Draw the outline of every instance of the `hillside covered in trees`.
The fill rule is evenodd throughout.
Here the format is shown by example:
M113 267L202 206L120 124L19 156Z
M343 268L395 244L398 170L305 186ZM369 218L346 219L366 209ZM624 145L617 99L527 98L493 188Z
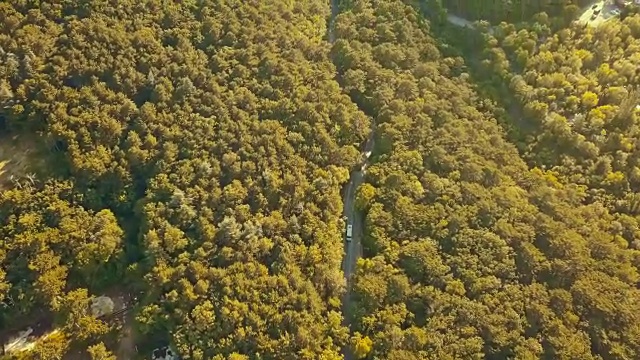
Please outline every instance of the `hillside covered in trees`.
M171 343L184 359L348 359L350 346L358 359L635 359L640 357L640 280L638 131L637 49L640 39L640 16L595 29L574 27L554 33L545 15L524 29L505 23L492 35L475 32L466 39L482 46L471 67L483 70L480 77L445 45L419 11L442 4L387 0L343 0L333 23L331 4L325 0L59 1L16 1L0 2L0 131L7 136L29 137L39 147L31 174L15 175L0 190L0 334L4 337L38 321L58 330L27 352L3 355L8 359L114 359L119 353L120 326L89 313L90 299L105 292L135 293L131 319L137 343ZM373 128L376 147L364 183L354 195L364 220L363 252L350 288L343 277L344 231L342 189L361 160L360 150ZM496 21L520 22L543 10L552 17L565 16L582 3L491 2L490 8L474 9L475 2L456 1L444 5L461 14ZM351 288L353 305L343 310L342 297ZM329 23L336 41L329 44Z
M608 22L597 28L575 26L548 36L538 31L504 26L486 39L491 45L484 52L484 66L493 77L489 86L511 94L507 98L509 107L520 109L522 118L517 127L520 146L524 155L532 165L550 169L564 182L573 183L583 187L589 201L603 202L618 213L630 215L628 222L639 212L637 193L640 188L640 165L637 146L640 94L638 90L640 58L637 53L640 42L640 16L632 16L621 22Z

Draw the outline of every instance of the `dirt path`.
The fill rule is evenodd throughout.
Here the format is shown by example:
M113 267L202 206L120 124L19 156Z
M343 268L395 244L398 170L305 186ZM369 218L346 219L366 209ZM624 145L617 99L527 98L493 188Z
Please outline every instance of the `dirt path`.
M137 355L136 346L135 335L132 326L133 319L128 315L122 327L119 343L118 349L116 355L118 360L128 360L132 359Z
M137 356L136 341L136 335L133 326L135 316L132 311L128 311L123 314L117 316L121 318L117 320L121 327L117 341L117 347L114 346L114 353L119 360L129 360L133 359ZM117 312L132 307L134 300L129 293L122 292L119 288L106 294L108 296L114 301L114 310Z

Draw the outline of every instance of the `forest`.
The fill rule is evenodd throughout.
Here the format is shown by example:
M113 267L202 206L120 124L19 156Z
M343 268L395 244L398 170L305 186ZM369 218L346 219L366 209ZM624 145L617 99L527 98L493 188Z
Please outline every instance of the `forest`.
M144 359L157 344L170 344L183 360L378 359L382 360L527 359L640 359L640 71L640 14L594 27L571 23L586 1L487 1L387 0L187 0L179 2L115 0L57 1L10 0L0 6L0 341L33 324L55 330L24 351L1 354L0 359ZM376 144L354 202L363 221L362 254L353 277L344 278L344 190L361 161L361 148L371 133ZM134 299L124 324L91 314L90 301L104 293L129 295ZM488 20L495 28L461 29L434 19L447 11L472 20ZM124 332L132 332L138 355L124 349ZM8 169L15 162L26 169Z

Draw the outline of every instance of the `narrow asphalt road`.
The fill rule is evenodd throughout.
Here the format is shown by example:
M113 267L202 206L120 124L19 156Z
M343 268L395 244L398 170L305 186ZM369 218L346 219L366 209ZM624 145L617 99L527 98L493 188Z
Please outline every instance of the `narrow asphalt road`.
M374 147L374 133L373 128L366 142L361 157L362 161L358 164L356 169L351 172L343 200L344 207L343 214L346 219L346 224L351 224L353 227L353 232L352 241L346 243L346 226L343 230L344 251L345 255L343 269L347 287L346 291L343 298L343 323L351 332L350 313L352 308L351 297L351 278L355 270L357 261L361 256L361 237L363 233L363 223L362 214L356 211L355 204L355 197L358 187L362 184L370 156ZM332 45L336 39L333 31L335 19L339 12L338 0L331 0L331 15L328 32L328 40ZM353 360L355 357L350 346L346 344L341 351L345 360Z
M344 214L347 224L352 224L353 228L353 236L350 242L345 242L345 249L344 274L346 281L347 289L343 298L343 324L351 330L351 319L350 312L352 308L351 295L351 278L356 268L357 261L362 255L361 239L363 232L363 215L355 209L355 196L358 188L363 182L370 155L374 146L373 130L365 145L365 149L362 154L364 161L359 168L355 170L351 173L349 182L346 189L343 201L344 205ZM351 360L355 358L349 345L347 345L341 350L345 360Z
M335 19L339 12L338 0L331 0L331 14L328 32L329 43L333 44L335 40L335 35L333 29L334 29L334 25Z

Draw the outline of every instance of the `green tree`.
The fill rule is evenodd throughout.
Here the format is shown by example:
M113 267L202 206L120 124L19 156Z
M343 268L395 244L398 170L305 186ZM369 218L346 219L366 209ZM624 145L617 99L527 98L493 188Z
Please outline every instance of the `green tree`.
M106 347L101 341L100 343L90 346L87 350L90 355L92 360L115 360L116 358Z
M367 336L361 337L356 335L355 339L355 343L354 354L357 359L362 359L366 358L371 351L373 343L371 339Z
M369 183L365 183L358 187L355 199L356 199L356 207L362 211L366 211L370 205L372 200L375 196L376 189Z

